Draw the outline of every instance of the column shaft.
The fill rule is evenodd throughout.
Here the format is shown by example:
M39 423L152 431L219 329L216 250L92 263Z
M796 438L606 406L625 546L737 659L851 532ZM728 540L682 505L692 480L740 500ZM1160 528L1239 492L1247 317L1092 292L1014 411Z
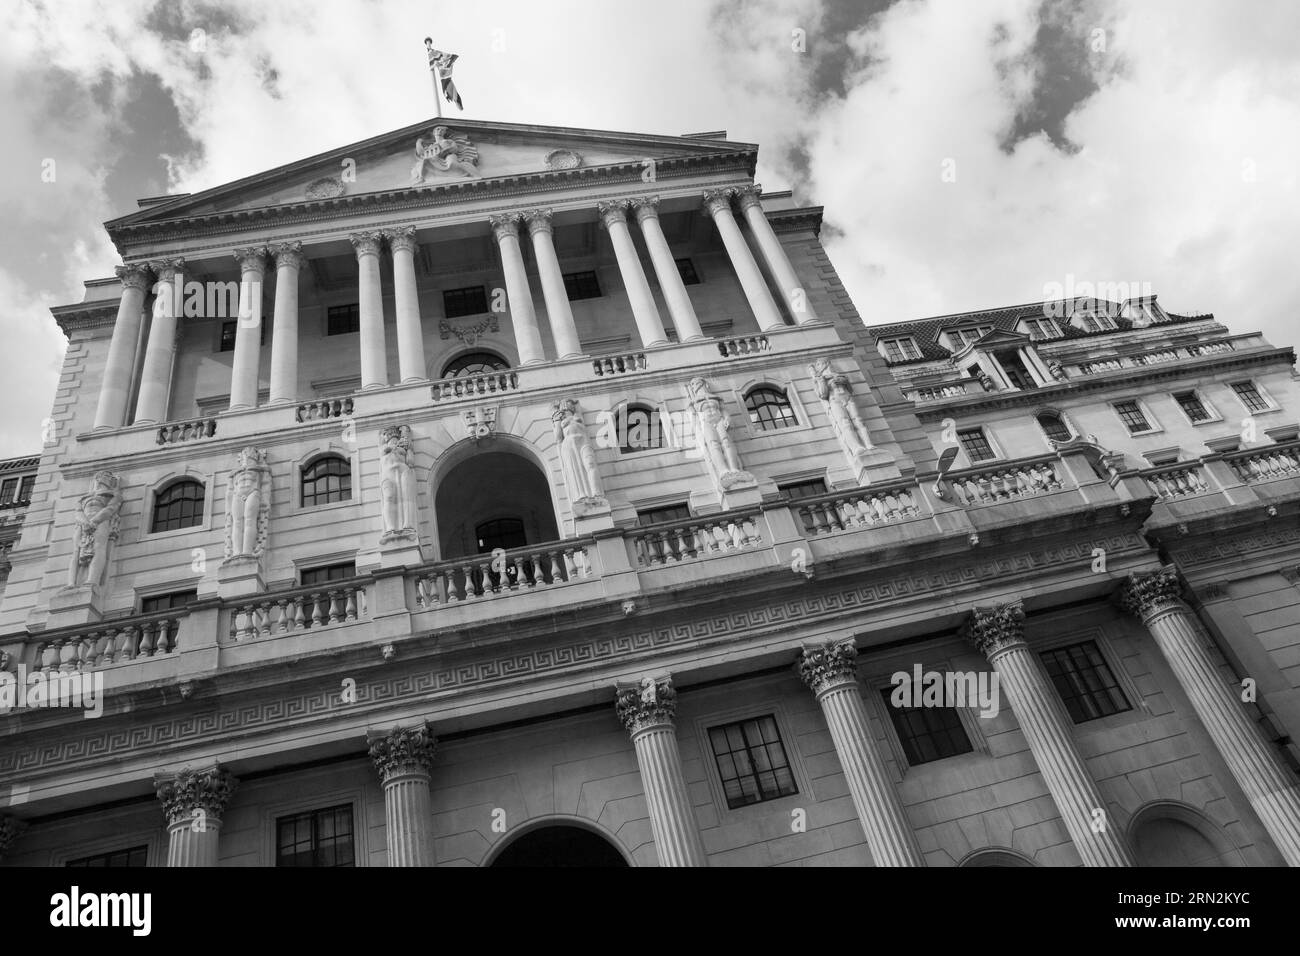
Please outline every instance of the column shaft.
M805 290L799 280L780 241L763 211L760 198L762 188L756 185L740 189L740 206L770 272L774 278L792 318L800 324L816 321L817 317L811 307Z
M202 831L195 830L192 819L179 819L168 826L169 839L167 861L167 867L216 867L219 860L219 846L220 820L209 815L204 822Z
M362 389L370 389L388 386L386 347L379 257L381 238L380 233L356 233L350 237L357 255L359 279L359 336Z
M428 380L427 376L414 259L416 244L413 226L388 232L387 236L393 257L395 310L398 342L400 379L403 384Z
M266 266L264 249L237 250L235 255L240 264L241 278L230 396L229 410L257 407L262 331L262 287Z
M509 311L519 354L519 365L537 364L546 360L519 242L519 215L493 216L490 221L499 246L506 287Z
M636 205L636 217L652 261L656 276L666 302L680 343L704 337L697 317L658 218L658 198L637 200Z
M219 836L222 818L237 784L233 776L217 764L196 771L186 768L178 774L155 777L155 788L167 819L169 840L167 865L171 867L192 866L216 866L219 859Z
M583 355L557 255L554 248L550 210L534 210L526 215L535 258L537 262L547 314L558 358L563 359Z
M135 424L154 424L166 420L169 401L172 370L175 352L178 312L181 306L181 298L177 293L177 285L184 284L181 275L182 259L153 264L157 280L154 289L155 297L152 317L142 370L135 417Z
M705 207L713 220L753 313L761 329L767 331L783 328L785 324L771 296L765 281L734 218L730 205L731 190L719 189L705 192Z
M643 346L647 348L665 344L667 337L626 221L627 201L601 202L598 207L602 222L610 236L620 272Z
M128 395L130 391L134 359L141 328L144 297L148 279L147 268L141 264L117 267L117 274L124 286L111 339L94 424L95 429L116 428L124 424Z
M429 773L410 772L392 775L384 783L385 808L387 831L388 863L389 867L425 867L434 865L431 827L432 805Z
M303 259L300 242L282 243L273 249L276 266L276 283L273 324L269 403L273 404L298 402L298 286L299 272Z
M642 731L633 738L659 860L661 866L707 866L707 861L684 779L674 726L670 724L650 727Z

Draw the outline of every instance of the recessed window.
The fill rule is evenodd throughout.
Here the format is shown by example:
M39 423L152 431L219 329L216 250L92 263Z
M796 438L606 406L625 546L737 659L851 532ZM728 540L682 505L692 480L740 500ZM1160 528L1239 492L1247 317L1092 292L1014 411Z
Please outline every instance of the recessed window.
M729 808L733 809L794 794L798 791L774 716L768 716L740 721L709 729L708 734Z
M1152 426L1137 401L1122 401L1114 404L1114 408L1123 423L1132 435L1153 430Z
M442 378L449 378L470 376L508 369L509 365L503 358L493 353L483 351L466 353L459 356L447 365L443 372Z
M444 315L449 318L482 314L489 311L485 286L478 286L447 290L443 290Z
M687 519L691 518L691 512L688 504L682 503L645 509L637 511L637 526L646 526Z
M316 459L302 470L301 481L301 503L303 507L311 507L324 504L351 500L351 466L347 460L338 456L330 455Z
M1012 386L1020 390L1032 389L1037 387L1037 382L1026 366L1018 351L1008 350L995 353L995 357Z
M182 608L197 600L197 591L192 589L165 594L142 597L140 613L147 614Z
M914 766L970 752L974 749L955 708L944 706L895 706L891 700L895 687L882 688L884 703L903 749L908 765Z
M769 386L761 386L751 390L745 397L745 405L749 412L751 423L758 426L762 431L772 431L794 426L799 424L784 390Z
M352 805L342 805L334 807L277 818L277 867L355 867L355 854Z
M147 845L141 845L125 849L117 850L66 861L65 867L147 867Z
M684 285L691 285L700 284L700 280L691 259L687 258L677 258L675 262Z
M0 505L7 505L16 502L16 497L19 484L19 478L14 478L6 479L0 486Z
M194 527L201 525L203 518L205 495L205 488L202 483L191 480L181 480L170 485L158 494L155 499L151 528L152 533L162 532Z
M317 586L354 577L356 576L355 562L342 562L336 564L307 569L303 569L300 574L301 586Z
M797 500L825 494L829 492L826 482L822 479L812 479L803 481L787 483L778 486L779 493L785 500Z
M238 320L229 320L221 323L219 351L224 352L234 350L237 336ZM259 339L260 345L265 345L266 333L266 322L262 321L259 325Z
M29 504L36 479L36 475L29 475L22 478L17 495L17 503L21 505Z
M506 551L527 546L527 539L523 521L515 517L504 517L485 522L476 526L475 533L479 553L490 553L498 549Z
M986 334L991 331L992 326L982 326L980 327L950 330L948 334L957 351L975 343Z
M1261 394L1253 382L1249 381L1233 382L1230 387L1248 410L1253 413L1271 410L1271 405Z
M959 430L957 434L961 446L966 453L968 459L972 464L992 459L996 456L982 427L972 429Z
M1175 393L1174 397L1180 408L1192 423L1212 421L1213 417L1195 391Z
M1047 651L1040 655L1046 670L1073 721L1077 724L1129 710L1131 706L1093 640Z
M1021 321L1033 341L1060 338L1061 333L1054 320L1049 318L1026 318Z
M602 296L596 272L592 271L565 274L563 278L567 297L571 302L585 299L598 298Z
M920 359L922 355L914 340L910 336L901 338L887 339L881 341L886 359L891 362L899 362Z
M1040 427L1048 438L1054 441L1062 442L1070 440L1072 433L1059 414L1052 412L1042 412L1037 415L1036 419Z
M1113 330L1116 326L1113 320L1109 315L1086 309L1075 313L1075 317L1085 331L1090 333Z
M335 306L327 308L327 335L332 336L359 332L359 305L354 303L345 305Z
M663 427L658 410L644 404L632 404L621 407L615 417L615 425L621 453L626 454L661 448L663 444Z

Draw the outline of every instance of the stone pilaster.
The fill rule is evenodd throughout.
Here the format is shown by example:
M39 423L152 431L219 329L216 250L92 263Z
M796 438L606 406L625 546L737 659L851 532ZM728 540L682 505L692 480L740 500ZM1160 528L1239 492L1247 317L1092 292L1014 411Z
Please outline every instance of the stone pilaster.
M707 866L707 860L684 778L675 730L676 693L669 676L646 678L634 685L621 685L616 688L616 709L633 742L641 775L660 866Z
M373 230L349 235L358 260L359 336L362 389L382 388L388 385L387 358L382 297L382 282L379 262L382 234Z
M1157 644L1219 752L1288 864L1300 867L1300 789L1274 749L1247 714L1239 697L1225 684L1207 649L1211 639L1182 598L1182 585L1175 567L1171 565L1151 574L1130 574L1118 595L1118 604L1141 620Z
M116 267L115 271L123 286L108 352L94 424L95 429L112 429L124 426L128 399L131 389L136 351L141 329L145 293L149 285L150 273L146 264L136 263Z
M750 306L761 329L765 332L784 327L785 323L771 296L765 281L741 233L732 211L730 202L735 190L730 188L707 190L704 195L704 208L714 222Z
M168 823L169 846L167 863L168 867L217 866L219 857L219 836L223 815L238 781L218 764L199 770L184 769L180 773L155 777L155 788Z
M389 867L419 867L435 865L430 780L436 745L436 740L427 724L409 728L398 728L387 733L370 735L369 754L379 774L385 798L388 862Z
M638 329L643 347L651 347L665 344L667 340L662 321L652 295L628 226L627 211L629 203L626 199L598 203L597 208L601 223L610 236L620 273Z
M1132 856L1120 830L1105 812L1105 802L1076 746L1069 717L1023 635L1024 609L1019 602L974 609L964 631L964 637L987 657L999 681L1000 692L1006 695L1041 773L1085 866L1134 866Z
M279 243L270 249L275 261L276 273L269 400L271 404L290 403L298 401L298 285L300 268L305 260L300 242Z
M800 676L814 694L822 710L854 804L876 866L924 866L925 862L914 833L871 733L868 715L859 688L856 671L857 648L852 640L803 647L798 666Z
M545 354L519 242L520 214L491 216L489 221L498 245L506 286L508 304L521 366L545 362Z

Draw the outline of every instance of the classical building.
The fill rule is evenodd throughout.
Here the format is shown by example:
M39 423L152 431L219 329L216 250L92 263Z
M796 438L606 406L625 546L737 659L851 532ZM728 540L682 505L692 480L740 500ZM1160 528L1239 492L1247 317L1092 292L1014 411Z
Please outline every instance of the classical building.
M1046 302L883 327L865 326L818 241L822 211L753 184L757 148L712 132L679 138L450 120L401 130L198 194L150 199L106 227L124 261L114 278L88 282L85 301L52 310L69 340L61 386L0 610L0 688L13 698L0 723L0 853L12 865L1084 865L1300 863L1300 794L1294 738L1300 734L1300 467L1294 351L1143 299Z
M4 588L11 568L9 553L18 537L36 479L40 458L27 456L0 460L0 599L3 598Z

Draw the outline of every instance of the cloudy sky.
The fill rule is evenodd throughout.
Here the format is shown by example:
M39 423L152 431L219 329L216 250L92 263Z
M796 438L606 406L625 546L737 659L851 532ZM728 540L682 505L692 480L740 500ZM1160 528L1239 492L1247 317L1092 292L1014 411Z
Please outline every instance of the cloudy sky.
M461 55L456 74L469 118L669 134L725 129L732 139L760 143L759 182L827 207L823 241L869 324L1031 301L1069 284L1116 283L1156 291L1173 311L1211 311L1235 330L1262 329L1276 345L1296 341L1300 242L1300 5L1292 0L1074 0L630 0L450 3L439 0L245 0L217 3L128 0L8 0L0 5L0 119L8 133L0 158L0 305L6 414L0 418L0 457L38 451L65 342L48 308L82 299L82 281L110 274L117 259L100 224L136 208L137 197L199 190L425 119L433 112L422 38Z

